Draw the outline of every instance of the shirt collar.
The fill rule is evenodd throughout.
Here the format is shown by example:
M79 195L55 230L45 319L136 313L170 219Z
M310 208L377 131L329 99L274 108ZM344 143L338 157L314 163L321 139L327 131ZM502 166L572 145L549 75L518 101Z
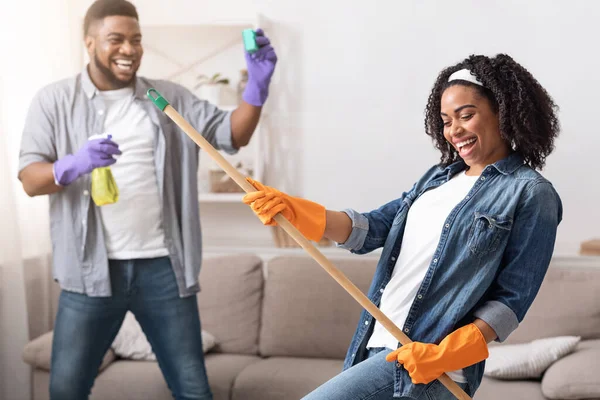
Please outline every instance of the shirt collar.
M89 99L92 99L97 92L98 90L92 82L88 72L88 67L87 65L83 68L82 75L82 87L86 95Z
M505 175L513 174L518 168L524 164L524 159L519 153L515 152L511 152L508 157L498 161L491 165L495 168L501 173Z
M504 175L508 175L514 173L518 168L524 164L523 157L519 153L515 152L511 152L506 158L500 160L493 164L491 166ZM447 173L448 179L453 176L457 173L463 170L467 167L466 163L461 159L446 167L444 171Z

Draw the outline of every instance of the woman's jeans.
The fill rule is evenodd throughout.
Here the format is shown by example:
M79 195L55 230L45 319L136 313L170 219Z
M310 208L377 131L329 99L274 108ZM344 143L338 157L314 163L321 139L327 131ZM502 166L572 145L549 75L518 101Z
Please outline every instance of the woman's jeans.
M339 374L303 398L305 400L389 400L393 399L395 364L384 359L392 351L385 348L369 349L369 357L365 360ZM427 388L417 400L453 400L457 399L437 380ZM466 384L458 383L461 388L465 389Z

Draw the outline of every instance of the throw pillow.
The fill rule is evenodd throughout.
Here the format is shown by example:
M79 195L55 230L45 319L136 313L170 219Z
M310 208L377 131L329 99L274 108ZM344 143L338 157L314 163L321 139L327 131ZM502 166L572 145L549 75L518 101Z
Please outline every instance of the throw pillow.
M545 372L542 382L542 391L545 397L549 399L565 400L568 399L600 399L600 339L594 340L587 340L580 342L575 351L567 356L556 362Z
M151 346L147 339L134 315L128 311L125 317L122 325L116 337L111 346L116 355L122 358L134 360L156 360L156 357L152 350ZM214 336L202 329L202 347L205 354L214 347L216 343Z
M580 341L580 337L568 336L539 339L528 343L509 345L490 346L489 351L489 357L486 361L484 374L489 377L501 379L525 379L540 378L545 370L554 362L564 356L572 352Z

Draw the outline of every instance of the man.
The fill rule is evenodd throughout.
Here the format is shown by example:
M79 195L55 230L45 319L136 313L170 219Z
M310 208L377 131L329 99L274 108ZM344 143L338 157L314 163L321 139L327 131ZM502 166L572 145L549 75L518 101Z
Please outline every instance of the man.
M146 91L153 86L216 148L232 153L248 143L258 122L277 59L269 40L257 30L258 52L246 56L249 80L240 106L232 112L225 112L196 97L188 90L171 82L151 80L136 76L143 54L138 16L135 6L125 0L98 0L88 9L84 22L84 40L91 61L80 75L47 86L35 96L28 114L21 145L19 177L27 194L33 196L49 194L55 278L62 288L55 325L51 366L50 399L87 399L104 355L114 339L128 310L133 312L151 344L168 385L176 399L212 399L207 379L201 343L201 329L195 294L200 290L197 279L201 262L201 241L197 188L198 147L146 98ZM110 165L121 195L116 203L98 207L90 199L92 169ZM87 140L98 133L106 133L109 138Z

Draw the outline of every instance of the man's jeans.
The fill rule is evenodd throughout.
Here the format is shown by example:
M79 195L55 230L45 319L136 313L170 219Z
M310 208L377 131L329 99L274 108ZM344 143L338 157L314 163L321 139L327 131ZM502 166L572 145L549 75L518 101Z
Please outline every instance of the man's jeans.
M365 360L339 374L306 396L303 400L392 400L394 392L394 363L385 360L386 355L392 351L384 348L369 349L369 357ZM455 400L455 396L450 393L439 381L434 381L417 400ZM466 387L466 383L457 383L462 389Z
M110 271L113 297L92 297L62 290L55 324L51 362L50 395L51 400L79 400L88 398L103 357L117 334L127 311L132 311L141 326L151 345L168 386L174 397L179 400L196 399L211 400L212 396L208 383L205 367L201 336L201 329L196 296L180 298L174 274L168 257L150 259L122 260L110 260Z

